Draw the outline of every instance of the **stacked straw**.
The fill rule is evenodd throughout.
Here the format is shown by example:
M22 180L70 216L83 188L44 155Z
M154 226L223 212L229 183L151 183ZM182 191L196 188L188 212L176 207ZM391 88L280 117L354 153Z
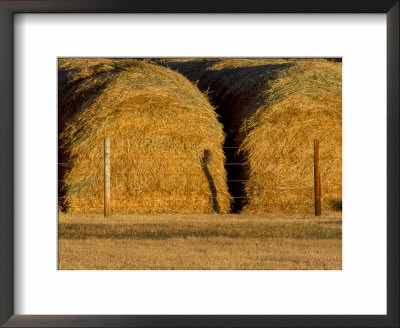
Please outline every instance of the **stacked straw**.
M59 179L60 207L64 210L74 212L98 212L103 210L103 138L111 138L111 194L113 212L128 213L188 212L193 213L228 212L230 208L230 196L227 190L223 148L224 134L214 109L203 94L183 76L166 68L131 59L120 60L112 59L59 59Z

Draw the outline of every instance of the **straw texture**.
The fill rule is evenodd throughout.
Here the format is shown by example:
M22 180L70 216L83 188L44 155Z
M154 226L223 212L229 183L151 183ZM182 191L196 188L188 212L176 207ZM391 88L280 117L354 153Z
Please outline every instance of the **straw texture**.
M228 212L230 207L230 196L227 189L224 165L225 158L222 149L224 134L214 109L204 95L183 76L166 68L131 59L59 59L59 176L60 206L64 211L79 212L97 212L103 210L103 141L106 137L111 139L111 189L112 211L124 213L174 212L191 213Z

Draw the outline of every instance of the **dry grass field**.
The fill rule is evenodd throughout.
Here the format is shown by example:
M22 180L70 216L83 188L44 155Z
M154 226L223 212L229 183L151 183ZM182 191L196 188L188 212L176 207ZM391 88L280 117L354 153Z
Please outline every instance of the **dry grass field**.
M341 213L323 215L317 219L313 215L265 214L156 214L116 214L107 219L100 214L69 214L59 213L59 269L64 270L342 270L342 226Z

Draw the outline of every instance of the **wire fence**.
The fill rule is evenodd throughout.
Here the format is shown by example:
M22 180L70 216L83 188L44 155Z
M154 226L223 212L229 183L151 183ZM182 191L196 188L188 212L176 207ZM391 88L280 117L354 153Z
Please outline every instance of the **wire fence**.
M314 185L281 187L272 186L278 192L307 190L313 193L315 209L315 215L321 215L321 193L320 166L332 164L333 161L338 159L331 157L326 157L321 161L319 158L319 140L314 140L314 146L279 147L292 151L306 151L310 157L309 163L301 163L279 159L273 159L267 160L261 165L264 171L270 168L282 167L305 168L309 167L308 172L313 172L314 178ZM120 146L116 145L110 145L108 149L108 156L104 156L104 160L98 160L85 165L86 168L91 169L104 170L104 175L102 179L98 179L97 183L104 183L104 190L110 189L111 179L117 179L130 173L122 169L134 169L140 171L140 168L157 163L161 163L165 160L180 161L193 161L185 157L156 157L152 158L142 157L136 157L132 160L121 162L113 162L106 173L106 161L110 162L110 158L113 150L123 148L129 150L129 145ZM257 185L258 182L249 177L249 160L245 156L238 160L238 154L239 146L223 146L224 152L237 151L230 155L230 159L223 163L226 169L226 181L231 198L236 203L245 203L249 201L245 188L247 184ZM58 182L59 186L59 199L67 199L61 190L72 181L65 178L65 173L72 169L76 163L62 161L58 163L60 169L64 171L64 175L59 176ZM177 172L171 172L158 179L165 179L176 176L183 177L189 180L195 177L204 176L205 172ZM271 175L270 171L263 173L258 172L256 176ZM105 147L98 146L99 151L103 152L107 150ZM58 148L61 151L70 149L62 146ZM200 161L195 166L201 167L205 165ZM214 199L219 198L212 194L208 199ZM105 209L107 206L107 200L105 197ZM143 182L143 177L136 180Z

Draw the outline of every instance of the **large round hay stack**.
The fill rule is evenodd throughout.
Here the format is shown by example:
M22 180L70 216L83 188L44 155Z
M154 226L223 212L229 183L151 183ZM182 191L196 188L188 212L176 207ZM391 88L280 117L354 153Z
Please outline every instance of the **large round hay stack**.
M313 191L314 178L313 173L313 139L320 140L320 157L322 196L322 211L341 210L342 194L342 102L341 65L322 61L297 62L296 65L280 72L279 77L266 92L265 101L250 119L247 126L249 132L244 138L241 148L247 155L247 162L249 166L249 180L245 188L250 202L244 209L249 212L267 211L272 212L290 212L303 213L312 212L314 204Z
M76 212L97 212L103 210L103 138L111 138L111 188L112 210L118 212L191 212L195 213L228 212L230 208L230 197L227 189L222 148L224 134L214 109L203 94L183 76L168 69L134 60L88 59L59 59L59 153L60 205L64 210Z
M320 139L321 180L322 184L322 211L340 210L342 198L342 136L341 63L328 61L324 59L170 59L159 62L180 72L193 81L197 81L200 89L209 93L213 103L218 109L227 134L227 161L242 162L241 170L228 172L228 179L233 180L229 187L233 196L243 196L248 199L243 208L239 206L240 211L257 213L268 212L303 213L313 212L313 139ZM236 181L245 181L240 190L235 186ZM235 149L235 154L228 155L230 148Z

